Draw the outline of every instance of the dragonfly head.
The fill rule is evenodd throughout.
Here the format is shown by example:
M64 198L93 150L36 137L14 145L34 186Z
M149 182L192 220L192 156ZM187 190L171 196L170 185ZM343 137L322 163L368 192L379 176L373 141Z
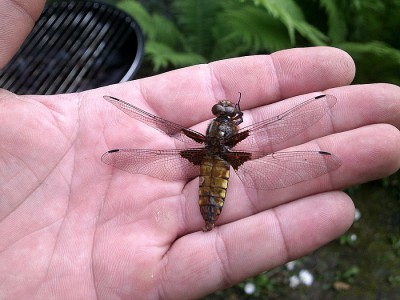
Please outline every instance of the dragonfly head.
M222 100L220 101L212 107L212 112L215 116L219 117L220 116L224 116L235 117L239 112L236 105L227 100Z

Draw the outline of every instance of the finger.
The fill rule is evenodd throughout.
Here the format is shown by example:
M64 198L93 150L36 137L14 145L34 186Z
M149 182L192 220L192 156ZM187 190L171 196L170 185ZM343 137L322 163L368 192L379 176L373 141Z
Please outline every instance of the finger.
M275 145L269 146L268 150L277 151L315 139L331 133L340 132L357 128L363 126L380 123L386 123L400 128L400 87L389 84L380 83L376 84L356 85L330 89L322 92L337 97L337 103L318 121L312 126L306 129L301 133ZM321 93L314 93L295 97L266 106L259 107L244 112L244 122L241 127L276 116L292 108L296 105ZM290 131L291 127L286 129Z
M331 152L341 160L341 167L325 175L284 188L272 190L262 190L246 189L236 175L232 175L229 184L227 195L222 213L217 222L217 226L250 216L259 212L306 196L331 190L338 189L380 178L391 174L400 168L400 133L395 127L384 124L376 124L337 134L324 137L314 141L288 149L288 151L321 150ZM186 206L180 210L184 212L182 220L181 233L197 231L202 227L204 222L200 215L197 201L188 201L191 199L197 199L198 179L187 184L184 194L188 200L180 204ZM270 170L265 169L266 174Z
M309 253L337 237L347 230L352 223L354 216L354 206L351 200L346 194L339 192L332 192L305 198L258 214L223 226L208 233L200 232L183 237L176 241L165 256L165 260L163 288L165 298L172 298L173 293L178 293L174 298L197 298L216 290L239 282L245 279ZM177 286L174 282L182 283ZM192 287L188 291L187 286Z
M333 188L340 189L356 184L358 184L377 179L390 175L400 169L400 133L398 129L390 125L384 124L377 124L359 128L332 136L332 141L327 137L326 142L333 143L326 147L342 159L342 165L337 171L330 174L330 180ZM324 139L321 148L324 145Z
M4 67L11 58L17 51L33 27L43 8L45 1L43 0L15 0L11 1L0 1L0 68Z
M362 126L379 123L387 123L400 128L400 87L392 84L379 83L377 84L353 85L340 88L334 88L325 92L335 95L338 100L337 104L332 111L332 122L336 132L352 129Z
M336 48L322 47L301 49L294 49L277 52L271 55L264 55L236 58L219 61L205 65L199 65L173 71L157 76L139 80L133 83L108 87L105 92L129 102L142 99L148 103L135 103L144 109L166 119L186 126L195 124L211 117L211 107L217 100L224 99L236 100L241 92L243 109L270 103L296 95L349 84L354 76L354 63L348 54Z

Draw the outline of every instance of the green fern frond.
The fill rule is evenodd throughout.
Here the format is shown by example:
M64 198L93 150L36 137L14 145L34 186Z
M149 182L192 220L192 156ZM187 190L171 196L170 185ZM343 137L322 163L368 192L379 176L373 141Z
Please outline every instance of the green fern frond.
M243 54L247 54L263 52L270 52L290 47L290 41L285 26L278 20L270 15L267 11L251 5L246 5L239 8L233 7L224 11L218 15L217 24L214 35L221 38L217 40L217 45L215 49L214 57L221 56L234 56ZM217 32L217 30L223 30L223 32Z
M146 36L151 39L154 39L156 35L156 29L153 25L153 18L145 9L141 4L135 1L131 0L125 0L117 3L117 7L132 16L136 20Z
M357 57L368 54L368 55L372 55L378 57L384 61L388 61L389 63L396 64L400 65L400 50L394 48L380 41L373 41L368 43L361 43L349 42L337 44L337 46L344 50Z
M399 71L400 67L400 50L392 47L380 41L373 41L368 43L357 43L351 42L338 44L337 46L346 51L352 56L356 63L357 68L356 81L357 83L384 82L388 82L400 85L400 75Z
M332 43L337 43L342 42L345 40L347 33L347 27L344 16L337 4L337 1L333 0L319 0L320 4L325 10L327 14L328 18L328 35Z
M134 17L142 29L148 40L154 40L161 43L161 42L171 46L175 46L182 41L182 37L180 32L177 28L174 23L167 19L157 14L151 15L147 12L141 4L136 1L132 0L125 0L118 3L118 7Z
M146 55L148 55L152 61L154 66L154 70L158 71L171 65L176 67L180 67L192 65L196 64L205 63L206 59L200 55L196 53L190 52L178 52L173 49L165 44L152 41L148 41L145 47L146 49Z
M290 39L291 44L294 45L295 43L295 39L296 23L304 21L304 16L301 10L297 4L292 0L282 0L278 1L262 0L253 0L256 5L261 5L273 16L281 21L287 28Z
M183 48L182 43L183 45L184 38L181 32L175 24L171 21L157 14L152 17L153 22L152 26L154 27L155 36L152 40L156 41L159 43L163 43L171 47L176 48Z
M186 44L191 50L203 55L209 54L214 44L211 30L215 25L215 16L217 15L219 7L219 2L212 0L174 0L172 6L172 10L176 17L177 23L180 28L186 42Z
M314 27L305 21L304 15L300 7L292 0L282 0L278 1L264 0L252 0L257 5L261 5L273 16L281 21L287 28L291 44L293 47L295 44L295 35L296 31L298 32L305 38L315 45L326 45L327 38L324 34Z
M300 22L296 24L296 29L299 33L302 36L309 41L312 45L316 46L320 46L327 45L328 39L328 37L314 26L306 22Z

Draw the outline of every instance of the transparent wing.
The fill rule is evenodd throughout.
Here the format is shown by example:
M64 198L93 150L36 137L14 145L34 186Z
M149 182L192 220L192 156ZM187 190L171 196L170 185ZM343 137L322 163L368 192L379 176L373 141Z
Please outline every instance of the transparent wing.
M336 104L337 100L333 95L320 95L302 103L279 115L253 124L245 127L241 128L237 134L228 139L228 144L230 139L238 141L244 139L235 146L233 150L245 151L246 149L250 150L259 151L266 153L271 152L272 145L280 143L299 134L317 122Z
M109 102L129 116L142 122L170 136L183 142L188 146L196 147L205 140L205 136L202 134L190 129L184 127L178 124L168 121L164 119L151 114L133 105L121 100L114 97L108 96L103 96L103 98ZM190 137L189 139L188 134Z
M186 180L193 179L199 175L199 166L182 157L182 150L158 150L136 149L114 149L103 154L101 159L104 163L125 171L136 174L142 174L157 178L165 181ZM200 160L204 153L204 149L188 149L184 151L184 155L191 158L195 161Z
M295 151L291 152L278 152L267 155L257 159L247 161L240 165L236 172L243 183L247 187L265 190L275 189L290 186L303 181L318 177L336 169L341 165L340 159L334 155L330 153L322 151Z

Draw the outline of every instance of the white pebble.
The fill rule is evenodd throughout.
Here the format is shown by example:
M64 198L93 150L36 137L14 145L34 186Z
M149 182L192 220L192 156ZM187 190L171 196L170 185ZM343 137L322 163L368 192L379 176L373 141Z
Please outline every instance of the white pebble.
M291 261L287 263L286 264L286 268L289 270L293 270L295 268L296 262L297 261Z
M357 236L357 235L353 233L353 234L350 235L350 239L352 242L356 241L358 237Z
M355 211L354 221L357 221L361 218L361 214L360 210L356 208Z
M307 270L302 270L299 272L299 276L300 280L304 285L309 286L313 283L314 278L312 274Z
M289 285L292 289L293 288L297 287L300 283L300 279L295 275L294 275L290 277L289 280Z
M256 287L254 283L249 282L245 284L244 289L245 293L249 295L254 294L256 290Z

